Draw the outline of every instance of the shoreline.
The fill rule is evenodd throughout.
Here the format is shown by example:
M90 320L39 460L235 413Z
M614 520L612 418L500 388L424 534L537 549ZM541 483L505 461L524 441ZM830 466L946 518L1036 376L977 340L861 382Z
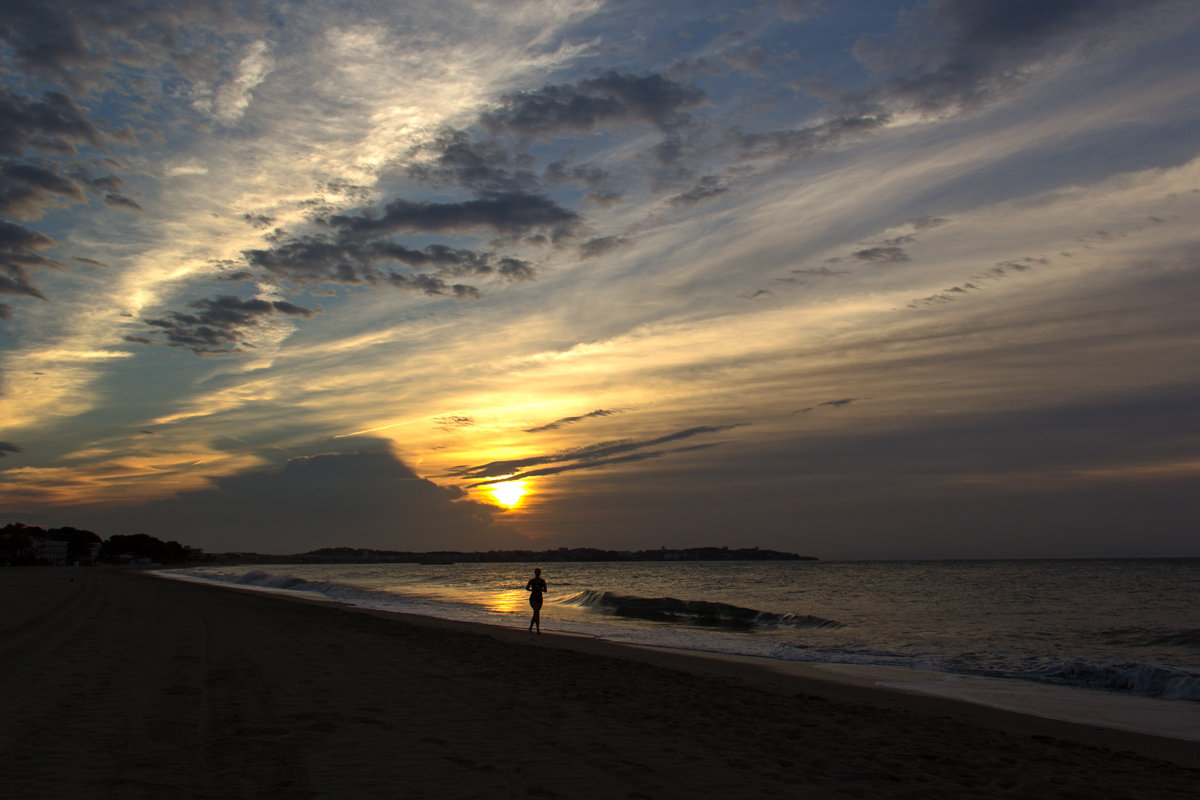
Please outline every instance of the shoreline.
M860 797L1191 797L1200 771L1200 745L1190 742L1048 720L893 688L764 669L763 665L561 635L359 609L333 603L167 579L128 570L40 570L0 569L0 699L0 795L25 797L435 797L693 798L697 796Z
M1000 677L989 677L897 666L791 661L755 656L616 642L581 634L548 630L543 635L567 640L560 646L580 652L599 652L651 663L670 664L686 671L705 670L721 673L723 664L741 676L763 683L795 679L801 688L831 684L846 690L860 689L895 707L900 699L886 696L890 693L926 698L929 703L954 713L956 702L970 706L973 712L959 710L959 717L991 711L1032 717L1050 722L1190 743L1200 752L1200 703L1181 700L1165 700L1122 693ZM449 626L453 629L501 638L506 630L523 635L524 628L445 619L440 617L357 607L310 592L214 582L164 571L153 571L155 577L306 602L330 604L351 612L376 614L417 625ZM1102 742L1110 737L1087 734L1087 740ZM574 647L571 643L585 641L599 644Z
M1007 731L1052 736L1087 744L1172 760L1182 765L1200 768L1200 703L1172 701L1003 678L990 678L899 667L789 661L750 656L621 643L586 635L548 630L530 637L524 627L511 627L352 606L312 593L215 583L161 573L148 573L149 577L183 581L252 595L261 594L296 603L312 603L407 624L484 636L501 641L622 659L698 674L737 679L767 691L807 693L829 699L862 702L884 708L903 709L993 725Z

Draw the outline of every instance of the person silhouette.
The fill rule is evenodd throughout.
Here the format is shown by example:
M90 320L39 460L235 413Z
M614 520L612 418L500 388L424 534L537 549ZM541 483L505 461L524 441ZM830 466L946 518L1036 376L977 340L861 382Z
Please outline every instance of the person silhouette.
M529 600L532 610L532 616L528 631L533 632L536 624L537 631L540 635L540 612L543 602L543 595L547 590L547 583L541 576L541 568L535 568L533 578L528 581L525 588L530 594Z

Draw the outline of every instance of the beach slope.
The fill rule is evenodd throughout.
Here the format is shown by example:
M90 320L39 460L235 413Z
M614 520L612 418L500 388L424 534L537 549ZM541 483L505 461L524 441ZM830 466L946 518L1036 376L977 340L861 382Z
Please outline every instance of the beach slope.
M1137 738L1089 739L1089 731L887 692L760 673L730 664L567 637L400 617L157 578L133 570L0 569L0 796L19 798L375 798L686 798L705 797L904 798L1192 798L1200 772L1186 764L1196 745Z

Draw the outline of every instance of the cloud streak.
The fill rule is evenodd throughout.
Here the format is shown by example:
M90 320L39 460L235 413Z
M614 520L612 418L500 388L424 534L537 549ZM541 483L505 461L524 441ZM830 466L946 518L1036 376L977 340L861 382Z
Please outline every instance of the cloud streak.
M523 477L540 476L659 457L675 450L636 452L697 436L714 434L737 428L740 423L720 426L697 426L648 440L624 440L601 443L543 456L492 462L482 465L459 468L450 472L450 476L471 481L473 486L486 485L497 481L483 479L497 478L505 480L514 480ZM544 464L556 464L556 466L528 470Z

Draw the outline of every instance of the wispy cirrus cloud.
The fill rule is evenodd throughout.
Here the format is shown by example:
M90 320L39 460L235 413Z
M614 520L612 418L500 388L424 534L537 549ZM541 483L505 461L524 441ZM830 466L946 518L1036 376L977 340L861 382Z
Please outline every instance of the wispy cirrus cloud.
M599 409L580 415L564 417L549 423L525 429L525 433L538 433L556 430L566 425L571 425L589 419L614 416L623 413L621 410Z
M526 477L551 475L561 472L600 467L663 456L675 450L658 451L648 449L697 436L715 434L741 427L740 423L718 426L696 426L651 439L610 441L547 455L487 463L482 465L462 467L450 472L450 476L472 481L475 487L492 483L492 478L510 480ZM540 467L534 471L529 467Z

